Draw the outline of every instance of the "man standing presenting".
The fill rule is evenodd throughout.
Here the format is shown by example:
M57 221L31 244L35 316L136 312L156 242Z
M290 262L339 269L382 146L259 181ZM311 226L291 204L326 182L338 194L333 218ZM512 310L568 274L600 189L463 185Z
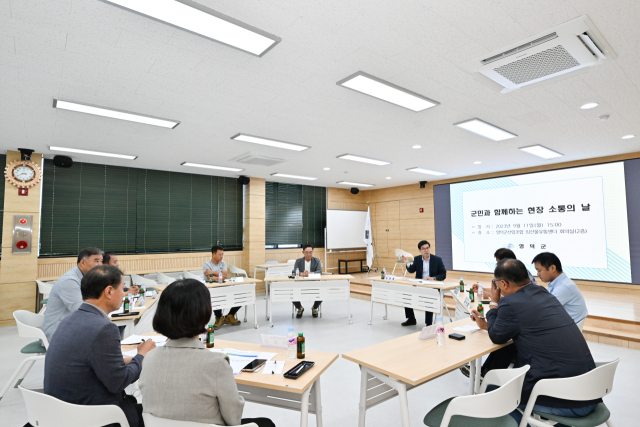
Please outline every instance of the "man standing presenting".
M215 283L220 276L224 281L228 275L226 262L223 260L224 252L222 246L214 245L212 248L212 257L210 261L206 261L203 266L203 272L206 282L212 278ZM222 310L218 309L214 311L216 319L214 325L214 329L219 329L224 324L229 324L233 326L238 326L242 323L234 318L235 315L241 307L232 307L227 315L223 316Z
M446 277L446 270L443 262L441 258L430 254L430 243L425 240L421 240L418 245L421 255L415 257L413 263L409 263L409 260L404 256L402 256L402 261L409 264L406 265L407 272L416 273L416 278L419 279L434 281L443 281ZM414 310L410 308L405 308L406 321L402 323L402 326L407 326L416 325L416 320ZM425 312L425 322L428 327L433 323L433 312Z
M52 342L52 337L60 322L67 316L76 310L83 302L81 290L81 281L84 275L95 266L102 264L103 255L103 251L97 248L89 247L81 250L77 258L77 265L62 276L60 278L53 287L49 296L42 326L43 331L47 337L48 341Z
M300 277L308 277L310 273L321 274L321 261L317 258L313 257L313 246L309 244L303 244L302 247L304 257L296 260L294 267L296 269L300 272ZM304 311L304 309L299 301L295 301L294 304L297 310L296 318L301 318ZM315 301L312 310L312 316L316 319L318 316L318 309L323 301Z

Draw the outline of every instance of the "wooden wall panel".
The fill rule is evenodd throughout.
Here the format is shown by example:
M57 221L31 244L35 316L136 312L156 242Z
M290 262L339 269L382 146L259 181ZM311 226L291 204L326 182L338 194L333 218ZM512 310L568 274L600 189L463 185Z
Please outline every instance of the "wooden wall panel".
M121 269L127 274L148 274L158 272L173 272L185 270L200 270L205 262L211 258L211 252L198 252L178 254L174 253L168 254L120 255L119 258ZM38 260L38 280L56 280L76 265L77 260L74 256L64 258L42 258ZM240 268L244 263L244 251L229 251L224 253L224 261L229 265L234 265Z

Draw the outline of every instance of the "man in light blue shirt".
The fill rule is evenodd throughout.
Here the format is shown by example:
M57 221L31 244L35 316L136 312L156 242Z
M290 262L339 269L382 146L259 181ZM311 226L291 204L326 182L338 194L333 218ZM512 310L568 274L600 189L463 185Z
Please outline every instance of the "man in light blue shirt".
M67 316L78 309L83 302L81 290L81 281L84 275L95 266L102 265L103 251L97 248L90 247L81 250L77 259L77 266L73 268L59 278L50 292L42 325L42 329L50 342L60 322Z
M532 261L541 280L548 283L548 291L555 296L575 322L579 323L587 317L588 313L585 301L578 287L562 270L561 262L555 254L548 252L544 252L537 255Z

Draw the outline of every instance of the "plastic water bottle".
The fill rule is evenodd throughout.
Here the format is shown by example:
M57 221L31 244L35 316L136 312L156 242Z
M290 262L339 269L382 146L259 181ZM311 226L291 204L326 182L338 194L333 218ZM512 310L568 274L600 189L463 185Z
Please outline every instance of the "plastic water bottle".
M288 338L287 351L287 355L289 359L295 359L297 354L297 350L296 346L297 344L296 340L296 336L294 332L294 328L290 327L288 330Z
M441 316L438 316L436 320L436 334L437 344L440 345L444 345L445 343L445 330L442 318Z
M223 278L221 273L219 273L218 278L218 282L219 284L223 283Z
M298 278L299 278L300 273L299 268L296 268L295 273L295 277Z
M478 290L478 300L481 301L482 301L483 297L483 289L482 285L479 285Z

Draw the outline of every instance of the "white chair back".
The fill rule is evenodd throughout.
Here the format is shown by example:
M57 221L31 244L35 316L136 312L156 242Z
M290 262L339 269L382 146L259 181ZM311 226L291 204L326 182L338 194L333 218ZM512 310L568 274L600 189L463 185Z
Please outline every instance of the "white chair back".
M396 249L394 250L395 256L399 258L400 260L403 255L406 257L410 259L413 259L414 257L412 254L401 249Z
M132 274L130 275L131 279L131 284L134 285L140 285L140 284L145 282L145 278L142 276L136 274Z
M580 331L582 332L583 330L584 325L586 318L581 321L577 323L577 325Z
M129 427L129 424L123 411L117 405L77 405L68 403L47 395L19 386L22 393L27 411L28 422L33 426L44 427L98 427L118 423L122 427Z
M533 389L524 411L520 427L525 427L528 423L535 424L537 423L531 420L533 408L539 396L544 396L575 401L583 401L599 399L611 393L615 374L620 358L610 362L596 363L596 368L584 374L578 376L566 378L546 379L541 380L536 383Z
M130 275L127 275L123 276L125 287L125 288L129 288L132 284L132 280Z
M13 311L13 316L16 321L19 336L33 338L37 338L42 340L45 348L48 348L49 343L46 336L41 328L44 319L44 315L34 313L24 310L19 310L14 312Z
M179 280L175 278L159 272L156 272L156 280L158 284L167 285L174 282L174 281Z
M287 265L288 264L292 265L295 264L296 260L295 259L291 259L287 261Z
M144 422L146 427L220 427L215 424L208 424L188 421L174 420L156 417L148 413L143 412L143 416ZM254 423L250 423L248 424L243 424L242 427L259 427ZM239 426L233 426L236 427L241 427Z
M204 275L201 271L200 274L197 274L193 272L189 272L185 270L183 270L183 276L184 276L186 280L187 278L194 279L201 281L204 281Z
M39 280L35 280L38 286L38 292L43 295L43 299L46 299L50 293L52 288L55 283L56 282L43 282Z
M270 261L266 261L265 264L279 264L279 262L277 261L272 260Z
M131 274L132 284L133 285L137 285L139 286L144 285L145 289L147 289L151 287L157 287L158 283L155 281L149 278L140 276L139 275Z
M231 274L235 274L236 276L241 275L245 275L243 276L248 277L248 275L246 271L237 267L233 265L229 265L229 273Z
M457 415L481 418L493 418L506 415L516 409L519 404L524 380L526 374L530 367L528 364L520 368L500 370L500 373L489 378L492 383L501 387L490 392L476 395L457 397L451 400L443 417L440 427L445 427L449 425L452 416ZM484 389L486 390L487 376L495 371L490 371L483 382Z

